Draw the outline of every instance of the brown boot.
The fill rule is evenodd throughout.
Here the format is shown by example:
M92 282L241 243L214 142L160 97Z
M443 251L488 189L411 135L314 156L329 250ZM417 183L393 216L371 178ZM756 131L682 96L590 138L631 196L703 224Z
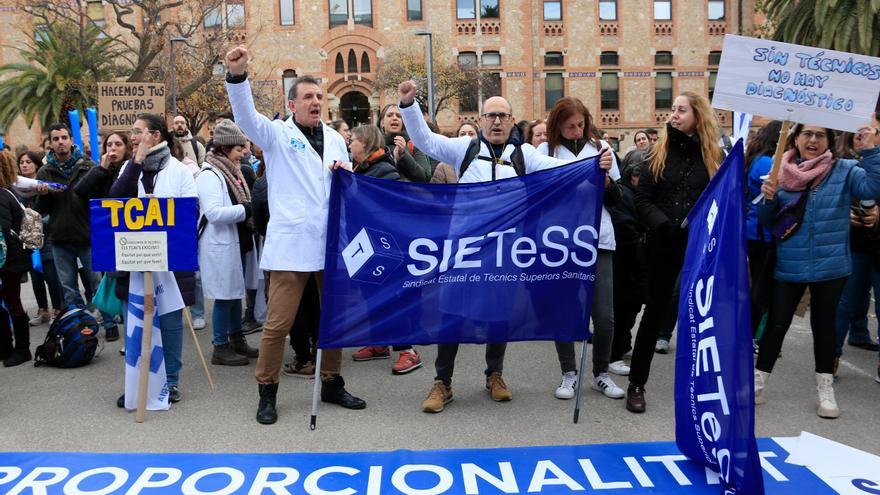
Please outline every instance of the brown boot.
M453 399L453 396L451 387L445 385L441 380L436 380L427 397L422 404L422 410L425 412L434 413L438 413L443 411L446 404L450 403Z
M643 413L646 409L645 390L644 386L634 384L630 383L627 390L626 399L626 409L631 412L636 413Z
M494 372L486 378L486 388L489 392L492 399L497 402L512 401L512 394L503 379L500 373Z

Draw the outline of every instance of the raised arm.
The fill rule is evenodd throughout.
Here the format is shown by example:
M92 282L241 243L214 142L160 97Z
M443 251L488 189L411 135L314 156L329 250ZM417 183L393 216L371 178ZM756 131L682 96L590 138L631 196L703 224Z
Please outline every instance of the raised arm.
M273 134L270 120L256 110L250 86L247 77L247 64L249 57L247 49L240 46L227 52L225 60L228 72L226 82L227 91L235 122L248 138L263 149L269 149L273 143Z
M415 147L423 151L426 155L442 162L458 165L464 157L469 139L457 138L453 139L432 132L425 122L418 105L414 104L417 87L413 81L405 81L399 85L400 102L399 106L404 124Z

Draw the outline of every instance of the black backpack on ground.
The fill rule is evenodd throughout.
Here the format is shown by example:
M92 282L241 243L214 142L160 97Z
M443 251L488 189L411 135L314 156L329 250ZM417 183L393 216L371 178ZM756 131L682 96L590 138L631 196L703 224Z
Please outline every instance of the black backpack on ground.
M71 305L66 308L52 323L43 344L37 347L35 354L34 366L46 365L61 368L73 368L83 366L89 363L95 355L98 345L98 339L99 325L93 316L80 306Z

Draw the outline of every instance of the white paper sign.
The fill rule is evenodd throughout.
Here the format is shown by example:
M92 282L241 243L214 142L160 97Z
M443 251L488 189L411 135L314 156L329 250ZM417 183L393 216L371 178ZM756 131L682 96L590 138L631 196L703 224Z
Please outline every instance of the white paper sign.
M115 239L116 247L115 251L117 271L143 272L161 272L168 271L168 244L166 232L143 231L139 232L115 232Z
M733 35L726 35L712 104L714 108L747 113L777 119L853 132L870 122L880 91L880 58Z

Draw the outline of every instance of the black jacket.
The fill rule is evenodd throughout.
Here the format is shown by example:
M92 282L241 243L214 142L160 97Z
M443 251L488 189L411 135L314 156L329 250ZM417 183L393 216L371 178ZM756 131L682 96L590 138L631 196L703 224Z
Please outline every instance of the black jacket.
M257 178L251 191L251 203L254 221L257 230L264 238L266 235L270 215L269 210L267 176Z
M393 158L386 148L384 154L372 160L360 164L356 164L355 173L388 180L398 180L402 179L395 166Z
M52 244L65 245L90 245L90 237L89 207L87 198L79 196L75 191L77 185L95 165L90 159L84 157L78 161L70 177L66 178L56 166L46 164L37 171L37 179L64 184L68 186L64 191L51 191L37 199L37 210L42 214L50 214L47 236Z
M74 193L80 197L86 199L108 198L111 186L118 177L122 166L110 168L110 170L97 166L88 171L85 175L74 187Z
M640 242L644 234L644 228L639 220L635 201L636 193L635 189L629 181L629 177L624 175L623 182L620 186L621 197L619 202L613 206L608 208L614 228L615 236L615 240L618 245L635 245Z
M707 185L710 178L703 161L699 140L695 137L690 137L667 124L667 132L669 136L669 147L665 168L660 178L654 178L648 166L643 167L636 196L636 204L639 216L649 230L655 232L670 231L678 228L686 218L689 212Z
M24 249L16 233L20 232L23 215L22 207L9 189L3 188L0 192L0 225L6 244L6 262L0 269L0 273L7 274L18 274L26 272L32 268L31 257L32 251Z

